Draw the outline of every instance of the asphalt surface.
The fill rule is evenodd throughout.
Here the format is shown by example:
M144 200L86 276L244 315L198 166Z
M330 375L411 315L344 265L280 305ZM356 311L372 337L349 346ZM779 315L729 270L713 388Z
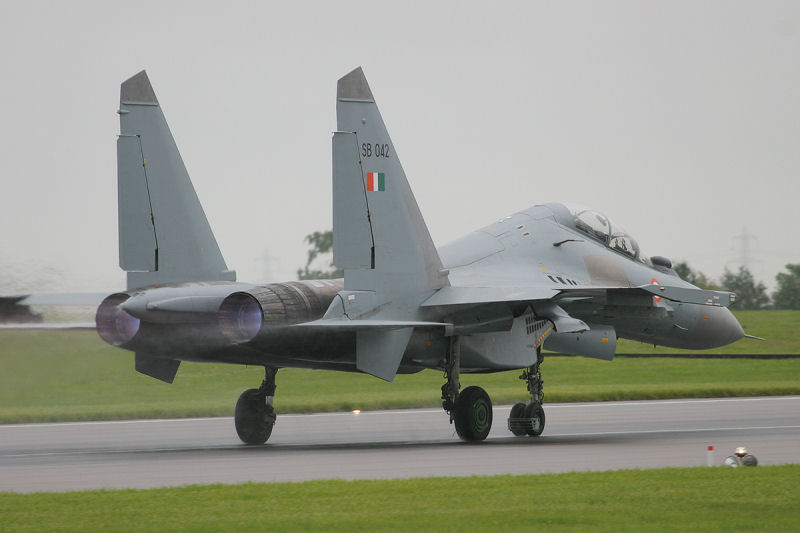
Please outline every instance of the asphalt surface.
M752 398L557 404L545 404L547 423L544 434L539 438L513 437L505 425L510 406L495 406L493 430L484 443L463 443L458 440L446 414L440 409L297 415L280 415L270 441L264 446L244 446L237 440L232 418L221 418L44 424L0 425L0 491L32 492L106 488L132 488L254 481L299 481L315 479L355 479L512 474L707 465L707 445L715 446L714 464L718 464L738 446L744 445L763 464L800 463L800 396Z

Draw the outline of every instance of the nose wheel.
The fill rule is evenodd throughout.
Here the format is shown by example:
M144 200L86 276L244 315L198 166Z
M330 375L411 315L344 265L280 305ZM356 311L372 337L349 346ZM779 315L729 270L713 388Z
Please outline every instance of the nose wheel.
M521 402L512 406L508 420L508 429L516 436L527 436L537 437L541 435L545 426L545 413L542 405L543 395L543 381L541 375L540 366L543 361L543 357L541 353L541 348L537 348L537 362L524 371L519 378L526 381L527 388L531 395L531 399L526 403Z
M265 367L265 378L261 386L257 389L248 389L241 394L236 404L234 421L237 433L242 442L252 445L265 443L269 438L276 420L276 414L272 404L276 387L275 382L276 368Z

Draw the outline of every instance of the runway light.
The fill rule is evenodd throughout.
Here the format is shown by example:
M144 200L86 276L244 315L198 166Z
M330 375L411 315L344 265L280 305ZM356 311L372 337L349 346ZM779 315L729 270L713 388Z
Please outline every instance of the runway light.
M359 409L355 409L351 412L355 415L359 415L361 412L361 410Z

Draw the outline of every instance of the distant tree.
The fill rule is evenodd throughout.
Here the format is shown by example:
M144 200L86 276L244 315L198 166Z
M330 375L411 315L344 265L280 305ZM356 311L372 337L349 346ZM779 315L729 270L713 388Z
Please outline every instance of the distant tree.
M777 288L772 297L774 307L778 309L800 309L800 264L787 264L786 267L787 272L778 273L776 277Z
M761 282L756 283L752 275L748 269L741 265L737 273L733 273L726 268L721 280L722 285L726 289L736 293L736 301L734 305L737 309L761 309L769 305L769 297L766 291L766 286Z
M690 268L687 262L681 261L672 266L674 271L678 274L680 278L702 289L719 290L721 287L703 273L699 271L695 271Z
M317 231L306 236L304 240L311 246L308 252L308 258L305 267L297 270L297 275L299 280L318 279L326 279L339 278L343 277L343 271L335 267L332 262L332 255L330 260L326 262L327 269L323 268L313 268L312 263L319 257L325 254L332 253L333 239L332 230L321 232Z

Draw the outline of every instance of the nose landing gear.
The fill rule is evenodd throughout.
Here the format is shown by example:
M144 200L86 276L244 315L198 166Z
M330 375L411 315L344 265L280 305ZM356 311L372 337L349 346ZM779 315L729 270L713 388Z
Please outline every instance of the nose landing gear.
M531 395L531 400L526 403L517 403L512 408L508 420L508 428L515 436L522 436L526 435L536 437L542 434L545 424L545 414L542 406L543 396L543 382L540 369L543 358L540 346L537 350L537 358L535 363L523 372L519 378L526 381L528 391Z

